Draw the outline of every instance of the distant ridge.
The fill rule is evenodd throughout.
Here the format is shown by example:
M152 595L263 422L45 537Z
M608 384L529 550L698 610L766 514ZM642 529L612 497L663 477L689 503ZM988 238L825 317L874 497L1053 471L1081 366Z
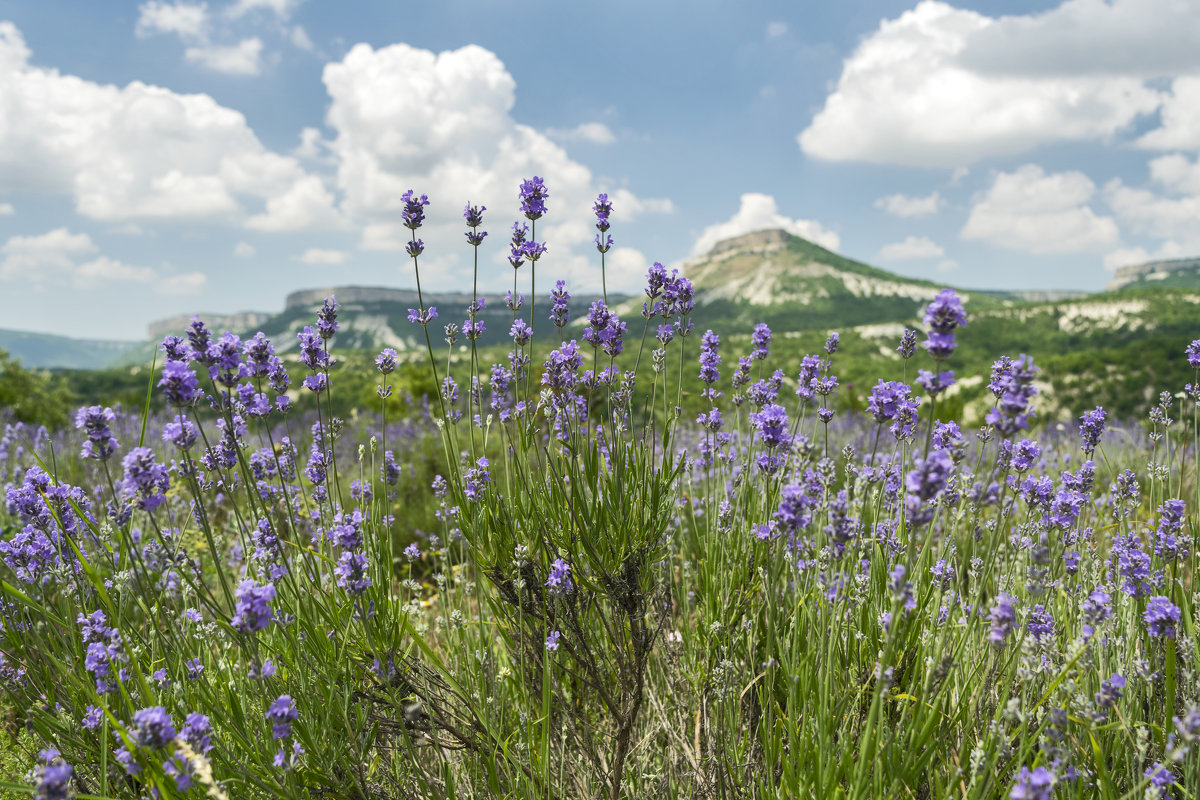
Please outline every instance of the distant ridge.
M1170 286L1174 288L1200 288L1200 257L1191 257L1155 261L1119 267L1115 270L1114 277L1105 287L1109 292L1137 285L1149 285Z

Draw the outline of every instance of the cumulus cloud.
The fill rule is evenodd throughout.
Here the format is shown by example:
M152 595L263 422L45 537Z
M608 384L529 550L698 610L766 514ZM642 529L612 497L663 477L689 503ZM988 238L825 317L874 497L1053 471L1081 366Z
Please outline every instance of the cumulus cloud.
M303 263L317 265L339 265L344 263L348 258L348 254L342 251L328 249L310 248L303 253L299 258Z
M935 215L944 201L935 190L932 194L923 197L900 194L895 194L878 198L873 205L891 215L903 218L911 218Z
M567 142L577 141L603 145L611 144L617 141L616 137L607 126L599 122L588 122L571 129L547 129L546 134L557 140Z
M207 276L200 272L185 273L165 276L156 281L155 290L160 294L176 296L190 295L200 291L207 283Z
M518 213L516 194L522 180L536 174L548 179L550 213L537 224L537 237L549 240L548 262L568 272L587 261L575 261L573 247L586 247L592 240L591 206L597 192L601 191L587 167L570 158L566 150L544 133L513 119L516 82L495 54L475 44L437 54L401 43L378 49L358 43L340 61L327 64L322 76L331 100L326 121L335 134L328 147L337 164L337 184L343 195L343 209L362 226L361 247L400 250L409 237L399 221L402 193L410 188L430 196L428 239L461 238L461 209L467 201L489 207L484 226L501 235Z
M191 4L182 2L170 3L151 0L139 6L139 16L135 29L136 36L143 37L158 34L174 34L185 40L201 41L206 39L209 25L208 9L205 3Z
M1141 247L1120 248L1105 255L1103 259L1104 266L1110 270L1115 270L1120 267L1146 263L1146 262L1177 258L1185 255L1183 249L1177 242L1167 241L1154 254Z
M188 47L185 51L185 59L208 69L228 75L243 76L252 76L260 74L262 66L261 59L263 43L257 36L241 40L237 45L207 45Z
M302 26L296 25L290 31L289 38L293 45L299 49L309 52L314 52L316 48L306 31Z
M786 22L778 21L768 22L766 29L767 37L772 39L781 37L787 34L788 30L788 26Z
M835 233L825 228L817 221L788 218L779 212L777 202L773 196L759 193L748 193L741 196L739 209L729 220L706 227L697 239L691 252L695 256L706 254L718 242L750 232L766 229L780 229L809 240L830 250L837 250L840 246L840 237Z
M1063 253L1095 251L1115 246L1120 238L1117 225L1111 217L1099 216L1087 204L1096 193L1095 184L1081 172L1047 173L1037 164L1025 164L1012 173L997 172L991 187L975 199L971 212L961 234L963 238L985 241L999 246L1035 254Z
M255 247L247 242L238 242L233 249L233 255L239 258L250 258L256 255L257 251Z
M133 266L98 253L98 247L86 233L71 233L65 226L39 235L19 235L9 238L0 248L0 280L17 280L39 286L70 286L81 289L94 289L121 283L152 284L156 291L168 293L173 280L184 276L165 278L152 268ZM194 272L202 284L205 276ZM193 285L198 279L191 277Z
M9 216L15 214L15 210L14 206L10 203L0 203L0 216Z
M0 21L0 120L0 186L69 195L82 216L118 224L157 219L222 221L267 230L330 228L343 224L328 192L323 193L295 158L272 153L262 145L241 113L220 105L206 94L180 94L136 81L122 87L102 85L29 64L30 53L16 26Z
M268 12L280 19L286 19L290 17L295 8L299 5L301 0L236 0L226 11L226 15L235 19L242 17L252 12L259 11Z
M988 156L1011 155L1043 144L1108 138L1159 107L1162 97L1144 78L1176 69L1200 67L1200 50L1181 41L1195 42L1196 14L1174 0L1071 0L1051 14L994 18L933 0L925 0L895 20L887 20L847 58L836 87L798 141L804 153L816 158L955 168ZM1170 53L1159 53L1157 41L1164 32L1170 33ZM1033 48L1028 42L1044 40L1053 44ZM1169 30L1174 20L1185 26L1180 30ZM1090 19L1077 30L1068 26Z
M910 235L900 242L896 242L885 245L878 254L878 259L890 261L928 259L944 256L944 249L927 237L919 237Z
M1187 195L1180 197L1164 196L1148 189L1127 186L1118 178L1105 185L1105 198L1117 217L1133 232L1166 241L1174 241L1191 250L1200 249L1200 195Z

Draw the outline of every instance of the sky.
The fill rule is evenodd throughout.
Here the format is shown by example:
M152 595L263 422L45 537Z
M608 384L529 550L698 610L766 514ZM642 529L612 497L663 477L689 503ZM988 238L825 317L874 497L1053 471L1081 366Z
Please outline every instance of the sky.
M0 327L94 338L139 339L149 321L181 313L281 309L288 291L338 285L414 286L398 212L405 189L429 195L422 288L453 290L469 285L474 268L461 213L466 202L487 205L479 284L490 291L512 286L506 248L521 179L541 175L549 190L548 212L535 229L549 249L539 266L543 291L554 277L583 292L600 286L591 205L600 191L613 200L613 248L606 257L609 288L635 291L651 261L677 266L725 238L765 227L781 227L850 257L899 273L968 288L1100 290L1119 265L1200 254L1200 0L764 2L611 0L607 3L366 0L0 0L0 293L5 311Z

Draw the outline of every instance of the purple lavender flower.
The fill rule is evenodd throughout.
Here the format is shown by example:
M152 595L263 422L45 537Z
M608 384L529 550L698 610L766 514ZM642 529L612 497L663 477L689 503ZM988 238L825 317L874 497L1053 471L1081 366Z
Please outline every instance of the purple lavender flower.
M437 318L438 314L436 306L430 306L422 311L413 308L408 309L408 320L410 323L419 324L425 327L433 320Z
M294 702L290 695L285 694L278 697L268 708L264 713L265 718L272 723L272 735L275 740L285 739L292 735L292 723L298 719L299 714Z
M1016 614L1014 606L1015 598L1001 592L989 613L991 624L991 629L989 633L989 641L995 646L1000 647L1004 646L1016 623Z
M334 573L337 578L337 585L346 590L348 594L357 596L365 592L373 583L371 579L365 575L369 562L368 556L360 552L348 551L342 553L337 564L334 569Z
M552 294L552 309L550 315L550 319L556 327L561 328L567 324L570 318L568 304L570 299L570 295L566 288L566 283L562 280L558 280Z
M1166 596L1153 596L1147 602L1146 608L1143 616L1150 634L1155 637L1164 637L1174 639L1176 635L1176 625L1179 621L1181 612Z
M1144 777L1149 779L1151 789L1157 790L1156 797L1160 800L1171 800L1172 796L1171 789L1175 783L1175 778L1167 766L1160 762L1156 762L1147 768L1144 773ZM1147 796L1150 796L1148 791Z
M918 456L914 459L914 469L907 473L905 480L906 490L905 505L909 519L914 526L924 525L934 517L933 500L942 492L954 470L954 463L949 453L944 450L933 450L925 459Z
M81 458L105 461L115 452L118 443L110 427L115 421L115 415L111 408L96 406L78 408L75 419L76 428L84 431L87 439L82 445Z
M571 567L564 559L558 558L551 565L551 570L545 583L551 594L565 595L570 594L575 589L571 577Z
M758 323L754 328L751 338L751 342L753 349L750 357L755 360L763 360L767 358L769 354L769 349L772 338L772 333L769 327L764 323Z
M1017 360L1004 356L993 364L989 388L997 399L997 405L986 413L985 420L1003 437L1009 437L1028 427L1028 420L1034 411L1030 401L1039 391L1032 383L1040 370L1035 366L1031 357L1022 354Z
M833 355L838 349L840 341L840 333L834 332L828 336L824 346L824 351L829 355Z
M489 459L481 456L474 465L464 474L464 494L469 501L478 501L490 483L491 477L489 470Z
M212 750L211 735L211 723L209 717L201 713L193 712L187 715L184 726L179 730L179 736L189 743L199 753L206 755Z
M893 603L898 603L906 614L916 609L916 603L913 593L913 583L905 580L907 570L903 564L898 564L890 571L888 585L891 592Z
M510 328L509 335L518 347L524 347L529 341L533 333L532 328L521 318L517 318L512 324Z
M36 784L34 797L38 800L68 800L73 794L71 784L74 774L74 767L64 762L59 751L55 749L41 750L38 755L41 762L33 771L33 777Z
M1200 370L1200 338L1191 342L1187 347L1185 352L1189 365Z
M392 450L387 450L384 454L383 463L381 467L381 478L386 485L393 486L397 486L401 471L401 467L396 461Z
M463 215L467 226L473 228L477 228L482 224L483 218L483 213L487 207L485 206L472 206L469 200L464 209Z
M614 241L611 235L605 235L602 239L602 234L596 234L594 241L597 251L603 255L607 253L614 245Z
M763 445L769 449L779 448L788 442L786 409L777 404L769 404L761 412L749 414L750 423L754 426Z
M404 549L404 555L411 559L415 559L419 558L421 554L418 546L414 541Z
M1028 626L1030 632L1036 641L1053 640L1055 633L1054 629L1055 621L1050 612L1042 605L1038 604L1034 608L1029 617Z
M153 451L146 447L138 447L128 452L122 461L124 477L121 483L122 492L126 497L136 499L137 507L147 511L153 511L166 500L166 493L171 485L166 466L156 463Z
M1053 772L1042 765L1030 771L1028 767L1022 767L1020 771L1015 777L1009 796L1010 800L1051 800L1053 790L1056 780Z
M707 330L701 339L700 360L700 378L706 385L701 397L716 399L720 395L711 387L719 378L719 372L718 367L721 362L719 351L720 341L719 336L711 330Z
M917 341L917 335L916 331L909 329L905 329L900 341L897 351L905 361L911 358L915 353Z
M1126 678L1115 672L1108 680L1102 681L1100 690L1094 697L1097 708L1103 711L1112 708L1123 695L1123 690L1126 686ZM1103 720L1102 714L1099 720Z
M1125 536L1114 536L1111 546L1110 562L1115 572L1123 578L1121 589L1125 593L1134 597L1147 595L1152 587L1158 583L1158 577L1152 572L1150 556L1143 551L1141 541L1137 534L1131 533Z
M900 411L902 403L910 398L911 389L907 384L879 379L876 386L872 388L868 398L867 410L877 422L881 423L895 419Z
M954 385L956 381L953 371L942 371L935 374L927 370L921 369L918 373L917 383L932 397L937 395Z
M952 289L943 289L925 309L924 322L930 330L924 343L925 348L936 361L946 360L953 352L955 347L954 330L967 324L967 320L962 301Z
M190 360L191 356L190 348L184 338L176 335L169 335L164 338L159 348L164 352L167 361L181 361L186 362Z
M1086 412L1080 419L1079 431L1082 442L1082 448L1086 456L1090 458L1092 454L1098 445L1105 426L1106 412L1101 406L1097 406L1093 411Z
M94 705L89 704L81 721L81 726L87 730L91 730L99 726L103 718L103 710Z
M611 357L619 355L623 349L623 336L627 329L627 325L616 316L607 306L603 300L597 299L592 305L587 316L588 327L584 329L584 339L594 347L598 347Z
M230 624L239 632L248 635L267 628L274 619L273 611L270 605L275 596L275 587L271 582L259 587L252 579L245 579L239 586L236 593L235 613Z
M133 731L134 738L138 746L157 749L163 747L176 737L176 731L170 716L162 706L155 706L141 709L135 713L133 720L134 724Z
M559 646L559 641L561 637L561 632L557 630L552 630L545 640L545 648L549 651L553 652L558 650Z
M535 221L547 213L545 201L549 194L541 177L535 176L533 178L524 180L519 188L520 208L525 217Z
M1081 602L1081 607L1084 623L1082 627L1082 633L1085 639L1089 639L1095 634L1095 627L1112 617L1111 595L1102 587L1097 587Z
M380 373L385 375L389 374L395 370L397 365L397 354L395 350L391 348L387 348L382 350L375 360L376 367Z
M164 442L168 442L183 450L188 450L194 445L197 439L197 431L194 425L181 415L172 421L165 424L163 428L162 438Z
M320 337L325 340L331 339L338 329L339 325L337 321L337 309L339 305L332 296L324 299L322 307L318 312L317 319L317 329Z
M609 230L610 226L609 218L613 209L612 203L610 202L606 193L600 193L593 206L593 210L597 219L596 227L601 233L605 233Z
M169 360L163 365L162 376L157 385L162 388L168 403L173 406L186 407L193 405L197 397L199 389L199 382L194 371L182 360Z
M430 204L426 195L422 194L419 198L415 196L415 191L409 188L401 197L404 207L401 213L402 221L405 226L414 231L422 225L425 219L424 207Z
M582 367L583 360L576 341L571 340L550 353L544 364L541 380L541 385L546 386L556 393L573 389L578 381L578 370Z
M1182 531L1186 507L1184 501L1177 499L1168 499L1158 508L1159 518L1159 523L1155 532L1155 553L1168 562L1177 560L1187 555L1188 551L1188 544L1187 537L1179 535Z

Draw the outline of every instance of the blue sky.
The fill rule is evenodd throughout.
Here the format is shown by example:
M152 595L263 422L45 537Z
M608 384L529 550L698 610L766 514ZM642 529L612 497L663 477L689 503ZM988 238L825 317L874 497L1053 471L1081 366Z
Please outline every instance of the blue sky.
M413 285L396 212L400 192L409 187L431 195L423 280L433 288L461 287L471 272L460 213L467 199L489 205L480 274L485 287L510 286L504 243L520 178L540 174L550 188L550 214L537 229L550 248L541 270L582 290L599 284L588 208L597 191L616 200L609 284L634 290L649 261L679 264L722 238L762 227L783 227L852 257L901 273L968 287L1099 289L1120 263L1200 254L1200 0L1069 0L1065 2L607 2L322 2L318 0L0 1L0 295L8 301L2 327L106 338L139 338L150 320L178 313L277 309L292 289L345 284Z

